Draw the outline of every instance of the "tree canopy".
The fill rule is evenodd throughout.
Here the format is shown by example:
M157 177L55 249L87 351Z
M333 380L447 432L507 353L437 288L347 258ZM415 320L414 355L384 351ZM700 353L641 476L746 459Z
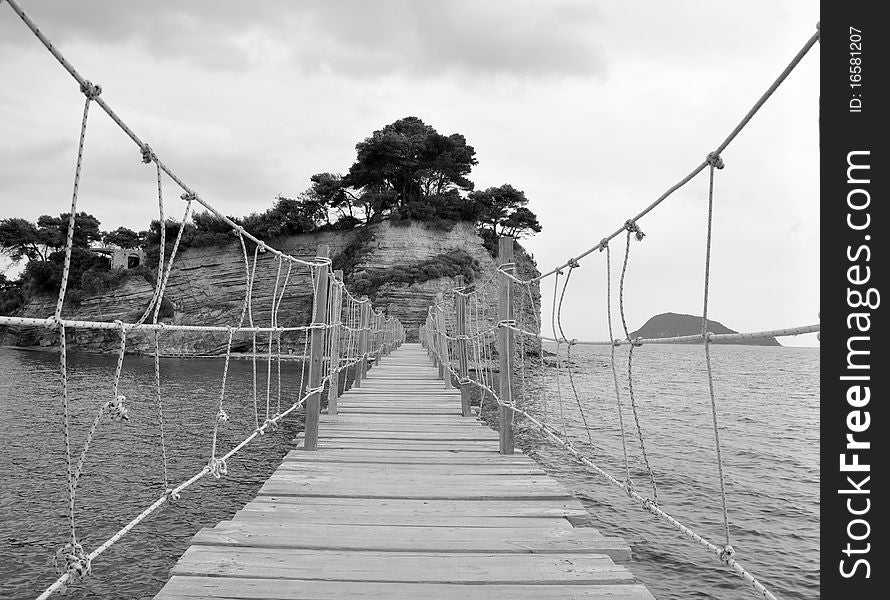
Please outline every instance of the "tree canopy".
M474 148L468 145L463 135L456 133L446 137L417 117L409 116L387 125L356 145L356 159L342 182L345 186L359 190L360 195L373 194L378 201L376 208L377 212L396 206L403 209L412 202L443 194L452 189L467 191L472 190L475 184L466 177L477 162ZM384 197L388 203L380 202Z
M44 261L48 260L51 253L64 249L67 236L70 213L61 213L58 218L47 215L40 216L35 224L22 218L9 218L0 220L0 251L16 263L23 259ZM102 234L99 229L100 223L95 217L84 212L78 212L75 216L75 223L72 242L74 248L88 248L93 241L101 240Z
M456 221L472 221L494 233L519 237L540 231L541 227L535 214L527 207L528 201L523 192L508 184L476 192L474 182L469 179L473 166L478 164L473 146L469 145L461 133L441 134L417 117L408 116L391 123L376 131L356 145L356 158L346 175L328 172L318 173L310 177L311 185L302 196L308 207L326 217L325 224L330 225L329 213L334 212L338 225L351 226L362 218L367 224L384 218L398 220L408 219L447 224Z

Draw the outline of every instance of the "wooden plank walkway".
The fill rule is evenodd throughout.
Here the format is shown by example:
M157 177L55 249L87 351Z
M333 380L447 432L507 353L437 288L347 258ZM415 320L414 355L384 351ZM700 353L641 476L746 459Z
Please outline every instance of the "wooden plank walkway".
M526 455L500 456L497 433L473 418L460 417L460 393L444 387L420 344L404 344L369 372L369 377L341 398L339 416L322 415L318 451L292 450L253 500L228 521L199 531L156 599L352 599L463 598L480 600L589 598L654 599L620 562L628 559L631 551L623 540L597 532L582 505Z

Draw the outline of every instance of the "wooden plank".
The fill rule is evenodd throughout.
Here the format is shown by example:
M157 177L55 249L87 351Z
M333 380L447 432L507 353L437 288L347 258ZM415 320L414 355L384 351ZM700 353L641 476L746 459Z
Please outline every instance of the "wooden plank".
M533 460L517 454L517 458L505 463L490 453L459 454L429 450L419 450L412 453L408 453L395 449L376 449L372 451L364 451L360 448L342 448L340 449L326 449L324 453L309 455L298 457L290 454L285 457L283 465L290 463L321 463L328 462L339 463L350 462L361 465L372 463L393 464L439 464L494 465L503 464L536 466Z
M569 498L558 500L525 499L513 500L440 500L432 503L422 499L378 499L318 497L259 496L247 506L259 503L272 504L287 509L299 507L325 506L342 513L363 512L373 516L375 511L382 515L392 514L444 516L473 515L482 517L513 516L548 518L555 517L578 517L589 515L577 499ZM375 522L370 518L369 523Z
M234 519L243 523L255 522L280 524L286 526L293 523L310 522L319 525L327 524L346 525L357 527L367 526L372 519L375 526L385 525L395 527L438 527L481 528L570 529L574 526L564 517L545 518L504 516L498 517L459 516L451 515L446 519L439 515L374 514L365 511L357 513L338 511L334 513L317 504L311 511L293 504L282 507L276 503L258 503L248 510L248 506L237 512Z
M419 552L506 554L545 553L582 554L586 555L605 554L617 560L630 560L630 549L622 539L604 537L596 531L583 528L559 529L433 527L399 527L372 525L357 527L349 525L292 523L287 526L252 522L224 521L215 527L202 529L191 540L192 545L203 545L282 549L304 549L372 552Z
M546 472L538 467L494 463L489 465L479 465L472 463L464 463L424 464L416 462L412 464L384 463L378 463L373 472L387 476L397 476L417 474L431 475L437 477L457 475L480 476L484 477L528 475L537 476L546 476ZM368 473L367 463L357 464L352 462L326 463L313 462L309 463L299 463L295 461L286 461L280 466L277 472L284 473L294 472L312 474L320 474L331 473L343 478L364 476Z
M307 579L433 583L464 583L485 582L489 584L532 583L586 583L633 582L633 576L625 567L615 564L608 556L575 554L510 554L490 555L483 553L362 552L322 551L301 549L248 548L197 545L189 548L171 573L175 575L196 575Z
M654 600L653 596L641 584L613 583L609 585L593 584L484 584L400 583L356 581L328 581L289 579L195 577L178 575L173 577L156 600L193 600L199 598L222 600L244 600L251 599L274 600L391 600L443 599L490 600Z

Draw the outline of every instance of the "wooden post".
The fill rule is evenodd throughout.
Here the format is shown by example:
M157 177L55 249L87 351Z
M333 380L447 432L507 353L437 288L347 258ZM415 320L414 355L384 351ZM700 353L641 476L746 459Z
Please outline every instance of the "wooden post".
M514 341L514 333L512 329L502 326L498 328L499 351L499 396L502 403L512 404L512 380ZM499 449L501 454L513 454L514 450L513 425L513 410L504 406L499 406ZM504 273L499 273L499 298L498 317L500 321L512 321L514 316L512 280ZM515 272L513 246L514 238L502 235L499 239L499 247L498 264L502 270L511 273Z
M438 379L444 380L446 354L442 351L444 338L441 314L438 304L443 300L443 294L440 292L435 295L435 306L433 307L432 324L435 330L435 350L433 355L437 357Z
M428 312L427 323L429 338L429 353L434 367L439 367L439 362L438 357L439 339L434 317L433 314L434 309L431 306ZM438 300L438 294L436 298Z
M467 417L472 416L470 401L470 385L468 382L468 364L467 341L464 337L467 333L466 306L466 297L459 293L455 293L456 325L457 344L459 364L459 385L461 393L461 404L462 416ZM457 277L457 285L462 288L465 284L464 277L461 275Z
M315 328L310 331L310 356L308 380L308 389L314 389L321 385L324 363L324 345L326 329ZM310 395L305 402L305 431L303 449L310 451L317 451L320 403L321 395L320 391ZM330 283L328 276L330 266L326 264L319 267L315 291L315 309L313 315L313 323L326 323L327 314L327 296ZM322 258L328 258L330 249L328 245L323 244L318 246L317 257Z
M337 269L334 273L335 283L332 287L332 305L331 322L332 326L330 341L331 346L329 391L328 398L328 414L337 415L337 399L339 395L339 371L340 355L339 351L341 328L342 290L339 284L343 278L343 271Z
M357 363L354 383L355 387L361 387L361 380L365 378L367 373L368 334L370 319L370 301L366 301L361 304L360 311L360 321L359 325L360 329L359 335L358 354L362 357Z
M375 312L375 333L374 338L375 366L379 365L381 360L382 354L384 315L380 311L378 308L378 312Z
M440 333L440 344L439 349L440 355L439 378L443 380L445 384L445 389L451 388L451 376L448 346L448 342L445 313L444 309L437 309L436 320L437 318L437 327Z

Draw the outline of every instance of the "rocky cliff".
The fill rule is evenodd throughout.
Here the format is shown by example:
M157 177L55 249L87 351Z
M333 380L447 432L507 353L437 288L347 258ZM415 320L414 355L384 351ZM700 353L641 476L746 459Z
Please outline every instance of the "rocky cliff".
M495 263L471 223L458 223L449 231L431 229L419 223L398 227L384 222L351 231L325 231L281 238L272 242L276 248L297 257L312 259L319 244L329 244L335 265L345 252L356 256L346 280L369 270L386 270L395 265L409 265L459 249L478 261L476 281L488 280L495 270ZM177 256L165 294L173 307L172 316L162 320L167 323L194 325L236 325L240 316L246 287L245 261L240 245L234 240L226 247L187 248ZM428 308L437 293L454 287L456 281L451 276L410 283L385 283L373 292L374 305L401 320L408 330L409 340L416 340L418 327L425 321ZM117 290L84 299L76 305L66 305L63 315L68 319L133 322L141 316L152 296L153 287L140 276L126 279ZM294 267L278 315L279 326L304 325L310 321L312 290L309 269ZM266 253L258 255L252 304L253 322L258 326L269 326L279 261L276 256ZM225 350L226 336L165 331L159 338L163 354L215 354ZM116 350L119 338L115 332L69 329L68 347L73 351L112 352ZM58 344L58 334L42 328L8 328L0 333L0 344L25 346L54 346ZM20 312L20 316L44 318L53 313L55 299L32 299ZM152 352L154 336L137 332L128 336L128 351ZM538 273L534 261L517 245L516 262L520 276L527 278ZM241 335L235 342L235 350L247 350L251 337ZM524 298L518 306L530 323L533 308ZM294 335L282 342L293 350L299 344ZM539 306L538 286L532 286L534 306ZM279 276L282 283L287 267L285 263ZM486 299L494 306L496 295Z

